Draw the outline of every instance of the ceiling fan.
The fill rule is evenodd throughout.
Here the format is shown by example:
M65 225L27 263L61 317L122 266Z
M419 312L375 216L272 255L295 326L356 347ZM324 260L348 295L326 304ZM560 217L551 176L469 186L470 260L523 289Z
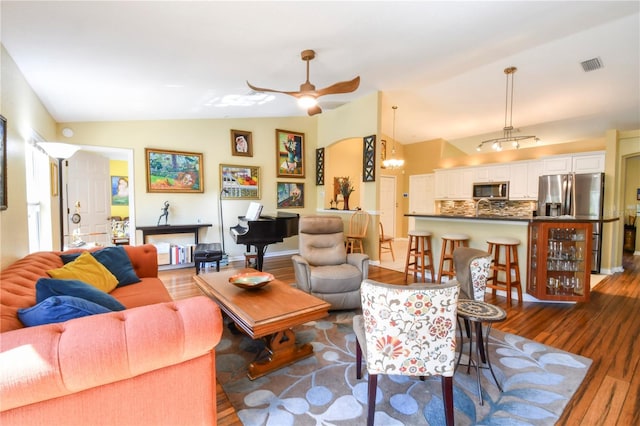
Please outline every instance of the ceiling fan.
M327 95L353 92L359 87L360 77L358 76L349 81L339 82L325 88L317 90L315 86L309 80L309 61L315 58L315 52L312 50L303 50L301 53L302 60L306 62L306 81L300 85L300 91L283 91L258 87L254 86L247 81L248 86L253 90L257 92L273 92L286 94L297 98L300 106L307 109L308 115L311 116L321 113L322 109L318 106L317 99L321 96Z

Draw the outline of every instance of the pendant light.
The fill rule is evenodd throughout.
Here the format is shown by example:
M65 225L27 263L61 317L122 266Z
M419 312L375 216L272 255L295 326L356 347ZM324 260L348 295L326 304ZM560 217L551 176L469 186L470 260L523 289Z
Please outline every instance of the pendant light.
M382 164L383 168L388 169L397 169L403 167L404 163L404 159L395 159L395 145L396 141L395 136L396 111L398 107L396 106L392 106L393 112L393 142L391 154L391 158L384 160Z
M535 136L514 136L512 133L514 129L512 123L513 98L514 86L514 75L517 70L517 68L513 66L503 69L506 76L506 89L505 112L505 118L503 130L503 137L491 139L483 141L477 146L476 150L480 151L485 144L490 144L495 151L502 151L503 148L502 143L510 143L516 149L520 149L520 141L532 139L536 142L541 141Z

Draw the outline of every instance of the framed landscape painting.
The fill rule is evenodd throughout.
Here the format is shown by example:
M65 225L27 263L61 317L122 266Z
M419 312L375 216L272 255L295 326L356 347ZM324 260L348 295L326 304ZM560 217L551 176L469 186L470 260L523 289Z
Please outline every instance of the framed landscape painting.
M277 182L277 208L304 208L304 183L294 182Z
M151 149L145 147L147 174L147 192L178 193L200 193L204 192L203 181L203 153L198 153Z
M301 178L305 177L304 150L304 134L286 130L276 130L277 177L292 177Z
M220 164L220 171L221 193L221 199L260 199L260 167L256 166L228 165Z

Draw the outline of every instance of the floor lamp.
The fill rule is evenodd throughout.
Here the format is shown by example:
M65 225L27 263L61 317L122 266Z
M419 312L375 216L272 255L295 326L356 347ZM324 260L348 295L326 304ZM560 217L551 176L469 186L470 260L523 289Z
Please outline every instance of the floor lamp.
M63 186L63 161L66 160L75 154L82 147L75 145L57 142L40 142L36 144L44 150L46 154L53 158L57 159L58 163L58 196L60 228L60 249L64 250L64 210L62 192L61 190ZM66 189L67 184L65 180L64 186ZM65 191L65 200L67 195Z

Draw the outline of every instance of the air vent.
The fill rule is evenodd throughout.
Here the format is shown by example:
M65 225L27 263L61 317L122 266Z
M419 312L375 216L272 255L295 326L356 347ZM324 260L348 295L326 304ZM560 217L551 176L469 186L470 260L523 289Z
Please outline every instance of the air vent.
M582 67L585 72L589 72L592 71L597 70L603 67L603 65L602 60L598 57L591 59L581 62Z

